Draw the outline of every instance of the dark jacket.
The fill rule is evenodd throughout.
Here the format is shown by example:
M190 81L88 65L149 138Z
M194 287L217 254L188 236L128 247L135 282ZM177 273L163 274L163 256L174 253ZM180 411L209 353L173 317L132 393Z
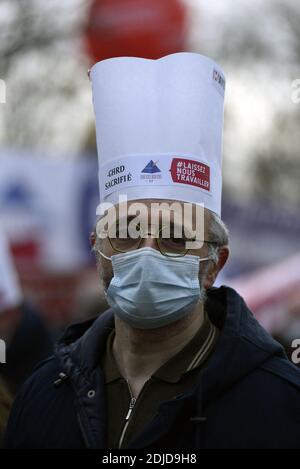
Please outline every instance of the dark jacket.
M222 331L217 347L206 368L200 372L197 385L187 393L160 404L155 418L146 425L142 433L130 443L129 448L161 449L234 448L300 448L300 372L287 358L281 346L258 324L240 296L232 289L224 286L209 291L206 307L211 319ZM113 311L109 310L97 319L69 328L58 345L55 356L42 364L24 386L16 401L10 419L6 436L6 448L104 448L106 423L103 373L99 366L99 358L105 346L106 338L114 324Z
M0 366L0 374L6 382L11 393L15 395L27 378L31 375L33 371L39 363L53 353L53 345L51 337L40 315L28 305L24 304L20 307L21 317L20 322L8 346L6 356L6 364Z

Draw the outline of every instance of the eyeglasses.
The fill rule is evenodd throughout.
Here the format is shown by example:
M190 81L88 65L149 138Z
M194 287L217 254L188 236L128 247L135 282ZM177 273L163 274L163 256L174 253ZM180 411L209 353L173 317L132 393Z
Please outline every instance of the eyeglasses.
M217 242L205 240L200 241L195 238L189 238L182 234L178 237L178 233L174 234L174 227L164 226L157 230L155 234L150 237L154 237L156 241L157 247L161 254L168 257L184 257L190 250L200 249L204 243L215 245L217 245ZM143 239L149 236L149 232L144 232L138 223L135 227L136 236L134 237L130 236L127 231L126 236L120 234L117 227L115 236L106 235L114 252L125 253L129 251L139 249ZM187 243L190 246L190 242L194 246L192 247L187 247Z

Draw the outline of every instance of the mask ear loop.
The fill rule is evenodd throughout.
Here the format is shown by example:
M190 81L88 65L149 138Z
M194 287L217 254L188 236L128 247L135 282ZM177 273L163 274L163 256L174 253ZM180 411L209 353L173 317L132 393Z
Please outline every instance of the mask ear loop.
M110 257L107 256L99 250L95 251L98 252L101 256L107 260L111 261L112 262Z
M199 262L209 260L211 260L211 257L208 257L204 258L199 258Z

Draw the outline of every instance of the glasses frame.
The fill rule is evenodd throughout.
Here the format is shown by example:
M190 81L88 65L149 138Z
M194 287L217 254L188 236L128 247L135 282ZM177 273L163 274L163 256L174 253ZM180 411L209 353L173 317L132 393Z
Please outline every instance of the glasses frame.
M160 227L156 234L158 236L154 236L156 240L156 244L161 254L167 257L184 257L188 252L192 250L191 248L185 249L182 253L174 254L167 253L162 250L160 244L159 240L161 239L160 234L162 231L167 225ZM111 239L108 234L108 236L107 237L109 241L111 247L113 251L121 253L124 253L132 251L139 248L142 242L145 232L144 234L142 230L140 227L141 234L143 235L138 238L138 242L136 246L132 249L127 250L123 250L119 249L114 246L113 245ZM215 241L203 240L200 242L215 245L217 246L219 244ZM146 234L149 235L149 232ZM194 240L190 240L188 241L192 241Z

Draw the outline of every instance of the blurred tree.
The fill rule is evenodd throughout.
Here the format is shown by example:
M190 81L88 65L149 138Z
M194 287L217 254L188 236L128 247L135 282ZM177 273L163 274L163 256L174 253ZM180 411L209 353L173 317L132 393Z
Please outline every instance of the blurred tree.
M299 182L300 178L299 149L299 134L300 120L298 112L282 112L275 116L269 141L265 148L258 151L253 168L253 193L259 198L271 201L282 202L283 204L290 203L296 205L300 200L300 186Z
M248 73L242 75L249 90L260 87L262 97L271 111L270 116L269 132L260 134L259 123L257 123L257 137L253 146L253 140L249 144L253 150L247 154L247 178L251 179L249 196L271 201L278 205L291 203L297 205L300 200L300 172L299 149L300 106L293 103L291 97L293 91L291 84L293 80L300 77L299 63L300 59L300 3L289 0L268 0L270 1L249 3L243 2L235 7L227 17L222 19L221 33L218 37L216 49L216 58L237 77L242 69ZM239 143L237 128L232 129L229 124L228 131L237 133L237 147ZM242 112L242 118L250 118L251 108L250 113ZM230 184L230 180L226 180L225 187ZM241 102L240 108L248 105ZM229 107L229 118L232 111ZM229 173L235 168L229 168Z
M260 62L264 65L269 64L275 65L284 63L293 66L300 56L300 3L292 0L267 0L263 2L259 1L250 2L242 1L230 8L230 1L227 9L231 12L221 19L222 24L217 39L216 54L224 62L244 67L252 63L257 64Z
M6 81L7 89L6 105L1 107L1 113L3 134L1 138L2 144L57 149L76 149L78 142L82 140L88 118L86 107L80 106L84 91L88 86L83 52L80 47L81 29L86 17L86 12L89 2L81 0L66 0L62 2L51 0L44 2L36 0L0 0L0 77Z

